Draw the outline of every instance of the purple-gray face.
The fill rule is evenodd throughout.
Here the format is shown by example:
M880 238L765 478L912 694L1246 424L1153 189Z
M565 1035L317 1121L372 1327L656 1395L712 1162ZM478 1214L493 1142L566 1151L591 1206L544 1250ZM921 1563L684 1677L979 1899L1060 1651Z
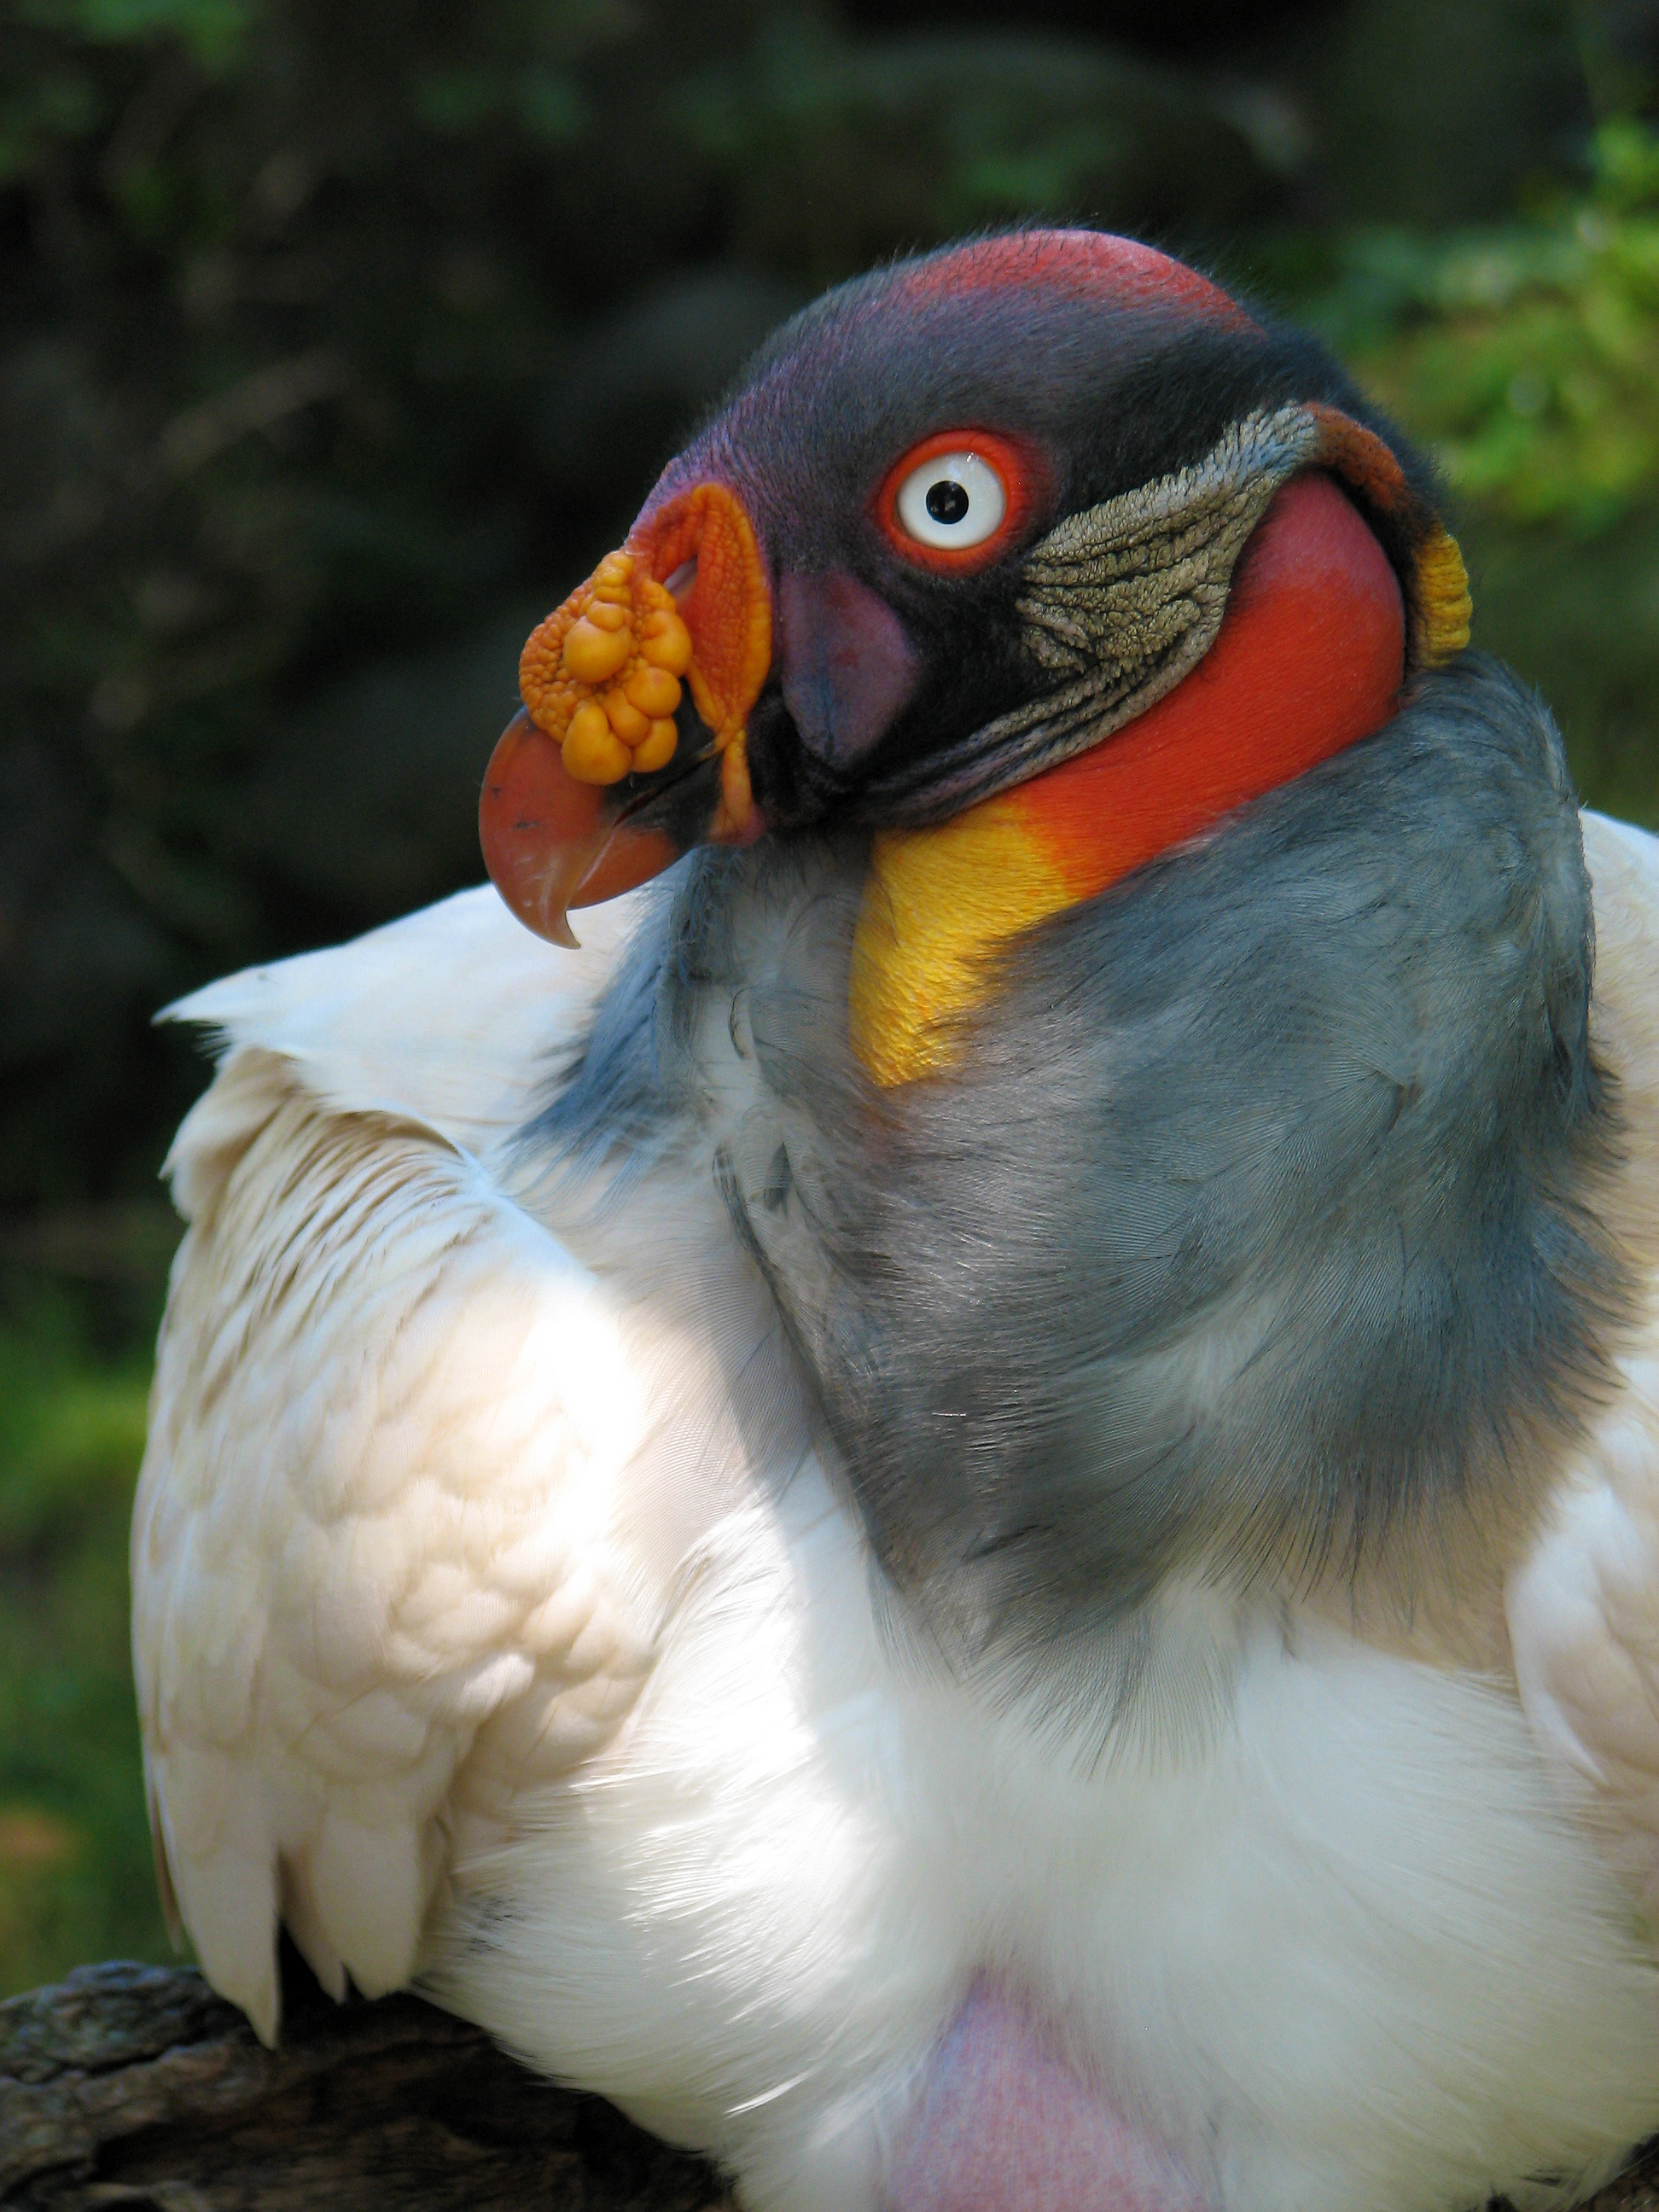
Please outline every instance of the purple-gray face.
M566 940L565 908L605 899L653 873L690 845L845 822L878 826L937 822L1101 740L1178 685L1214 637L1244 542L1291 474L1321 468L1337 474L1403 584L1433 515L1340 372L1310 340L1259 323L1197 273L1135 242L1087 232L1030 232L951 250L845 285L793 319L765 347L723 410L664 471L626 542L531 638L520 672L526 708L502 738L487 778L480 823L489 872L522 920ZM1135 502L1167 524L1152 560L1101 533L1146 526ZM1140 587L1101 596L1140 562Z

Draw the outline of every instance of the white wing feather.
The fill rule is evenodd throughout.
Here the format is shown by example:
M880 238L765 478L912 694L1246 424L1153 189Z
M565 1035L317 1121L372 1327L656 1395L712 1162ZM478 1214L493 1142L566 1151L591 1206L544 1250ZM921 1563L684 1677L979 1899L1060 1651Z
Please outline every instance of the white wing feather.
M252 1044L283 1054L319 1101L353 1111L380 1111L426 1122L456 1145L483 1157L523 1123L536 1089L552 1072L554 1057L602 991L641 911L639 893L578 915L583 945L578 953L552 947L520 926L489 885L445 899L347 944L223 978L169 1008L165 1018L216 1029L229 1046ZM194 1176L216 1154L196 1115L182 1127L167 1165L187 1215L194 1211Z
M1597 932L1596 1042L1619 1079L1628 1131L1620 1230L1645 1286L1646 1316L1620 1365L1620 1390L1561 1485L1542 1535L1509 1586L1508 1611L1516 1672L1524 1709L1558 1775L1575 1798L1587 1804L1650 1912L1659 1917L1659 842L1642 831L1586 813L1586 850L1595 883Z
M327 1986L378 1993L409 1980L457 1830L490 1820L515 1790L570 1770L616 1730L648 1662L652 1629L637 1571L615 1540L617 1474L636 1451L649 1416L608 1294L553 1237L503 1196L481 1163L524 1115L552 1054L609 969L630 916L604 915L580 957L538 944L485 892L465 895L353 945L228 980L175 1010L221 1028L230 1045L218 1077L181 1129L169 1166L189 1230L175 1265L132 1537L135 1656L157 1842L208 1975L271 2039L279 2016L273 1945L280 1915Z

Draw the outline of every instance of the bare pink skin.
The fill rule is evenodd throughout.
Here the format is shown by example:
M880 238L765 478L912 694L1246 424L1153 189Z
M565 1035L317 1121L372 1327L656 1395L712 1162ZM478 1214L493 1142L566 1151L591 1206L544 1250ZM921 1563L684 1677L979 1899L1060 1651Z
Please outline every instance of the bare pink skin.
M1213 2212L1213 2206L1189 2172L1151 2134L1134 2126L1066 2064L1016 2001L985 1985L974 1990L939 2047L899 2142L887 2182L888 2212Z

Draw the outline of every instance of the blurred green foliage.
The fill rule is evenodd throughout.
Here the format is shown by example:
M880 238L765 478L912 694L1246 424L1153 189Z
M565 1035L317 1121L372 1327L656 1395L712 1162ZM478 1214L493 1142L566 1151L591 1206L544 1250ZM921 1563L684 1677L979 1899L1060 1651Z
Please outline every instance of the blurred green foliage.
M1646 124L1626 118L1602 125L1590 143L1589 180L1579 191L1557 189L1526 218L1480 231L1427 239L1402 230L1364 231L1339 244L1340 276L1313 311L1334 343L1419 437L1431 442L1455 493L1510 523L1556 523L1582 539L1602 532L1659 492L1659 139Z
M476 782L512 699L522 635L625 526L657 468L772 324L819 288L890 253L1027 216L1148 234L1322 330L1444 465L1475 584L1477 641L1511 659L1557 708L1586 794L1625 814L1659 821L1659 0L1207 0L1178 11L1139 0L11 0L0 24L0 1993L103 1951L161 1956L125 1650L125 1524L142 1437L145 1356L171 1231L145 1190L201 1065L150 1013L210 974L351 932L477 877Z
M1382 403L1431 449L1449 481L1474 585L1476 643L1502 654L1539 686L1563 723L1581 789L1595 805L1659 826L1659 133L1629 115L1606 122L1588 143L1582 176L1535 184L1527 210L1501 223L1428 235L1397 228L1359 228L1322 240L1310 265L1300 244L1287 258L1304 290L1297 302Z
M90 1340L82 1303L64 1291L34 1292L23 1317L0 1329L0 1996L56 1977L76 1960L106 1955L168 1956L152 1871L128 1650L126 1539L134 1480L143 1448L149 1362L141 1340L113 1357Z

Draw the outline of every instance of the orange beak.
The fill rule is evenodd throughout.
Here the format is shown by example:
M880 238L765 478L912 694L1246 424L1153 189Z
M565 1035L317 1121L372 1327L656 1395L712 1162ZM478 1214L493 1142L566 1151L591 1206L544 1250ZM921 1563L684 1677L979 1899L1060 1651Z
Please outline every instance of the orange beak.
M480 837L487 869L507 904L528 927L559 944L574 945L567 910L609 899L657 874L696 842L748 842L763 826L749 788L745 723L771 665L772 594L754 530L741 501L723 485L705 483L659 509L532 634L520 660L522 708L497 742L480 800Z

